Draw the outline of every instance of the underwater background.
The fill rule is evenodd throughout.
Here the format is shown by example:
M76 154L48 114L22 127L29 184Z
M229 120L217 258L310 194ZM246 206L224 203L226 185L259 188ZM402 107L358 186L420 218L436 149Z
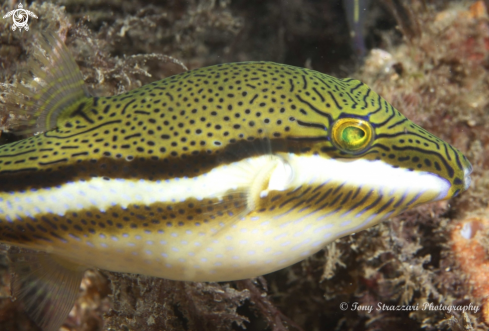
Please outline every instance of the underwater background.
M115 330L155 331L160 330L308 330L489 330L489 105L489 20L485 1L357 1L368 9L359 12L365 28L351 39L352 1L298 0L207 0L128 1L63 0L50 2L28 1L24 7L37 14L38 19L29 19L30 31L11 31L11 20L0 19L0 105L8 98L28 57L32 35L36 31L52 30L58 33L78 63L92 95L103 96L118 94L183 71L219 63L258 60L273 61L312 69L339 77L351 77L363 81L413 121L457 148L468 157L474 167L471 189L454 199L421 206L372 228L337 240L322 251L296 265L255 279L224 283L186 283L135 275L93 271L87 272L81 286L80 297L62 329L76 331ZM0 254L0 331L37 330L17 303L10 300L10 276L5 258ZM19 139L7 131L18 115L0 107L0 126L2 143ZM417 311L393 311L386 309L367 311L351 309L354 302L362 306L420 306ZM0 17L17 7L18 0L0 1ZM442 310L435 307L467 305L478 306L478 311ZM344 301L350 306L345 311L339 307ZM421 309L426 303L434 305L429 309Z

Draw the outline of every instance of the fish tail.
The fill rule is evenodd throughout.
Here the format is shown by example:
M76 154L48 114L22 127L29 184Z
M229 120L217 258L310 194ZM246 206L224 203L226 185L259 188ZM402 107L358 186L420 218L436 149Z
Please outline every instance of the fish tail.
M23 76L23 84L18 84L18 91L27 97L24 103L28 119L22 124L29 129L23 131L32 132L44 132L56 128L58 119L62 113L69 112L85 101L90 96L84 82L83 77L75 61L60 38L52 34L41 34L36 36L37 48L32 55Z

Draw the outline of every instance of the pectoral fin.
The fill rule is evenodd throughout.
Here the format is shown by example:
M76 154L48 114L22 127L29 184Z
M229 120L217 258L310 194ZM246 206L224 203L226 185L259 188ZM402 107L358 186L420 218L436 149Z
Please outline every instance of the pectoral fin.
M225 216L227 222L221 222L222 226L218 232L214 233L213 237L226 231L225 230L250 213L263 207L260 200L265 197L272 191L282 191L288 189L294 178L294 171L284 156L278 155L263 155L260 160L250 162L245 161L240 165L235 165L244 171L240 172L246 179L247 185L229 192L217 203L212 206L213 213L207 213L211 219L217 219L216 214Z

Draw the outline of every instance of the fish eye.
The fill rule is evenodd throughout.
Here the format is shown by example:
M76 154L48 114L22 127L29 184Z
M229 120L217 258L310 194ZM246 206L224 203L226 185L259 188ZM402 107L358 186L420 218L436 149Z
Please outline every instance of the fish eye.
M343 118L337 120L334 124L331 131L332 142L341 150L348 153L357 153L362 151L369 146L373 139L373 132L372 128L368 122L357 118Z

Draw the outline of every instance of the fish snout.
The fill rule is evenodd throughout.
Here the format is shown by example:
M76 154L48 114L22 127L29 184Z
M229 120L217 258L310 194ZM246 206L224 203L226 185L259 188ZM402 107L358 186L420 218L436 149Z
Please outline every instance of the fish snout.
M464 177L464 190L467 190L470 186L471 182L471 178L470 174L472 173L473 168L470 162L466 159L465 158L463 163Z

